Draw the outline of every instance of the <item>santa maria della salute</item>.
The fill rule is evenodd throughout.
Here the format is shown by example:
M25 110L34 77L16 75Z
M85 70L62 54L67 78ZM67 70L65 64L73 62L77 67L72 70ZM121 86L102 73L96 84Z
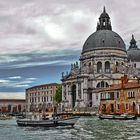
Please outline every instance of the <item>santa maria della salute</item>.
M92 33L87 39L84 44L83 47L80 58L80 66L78 62L74 63L76 64L71 64L71 68L70 72L62 73L62 82L63 84L62 99L64 106L69 108L73 108L77 106L82 107L93 107L98 108L100 101L100 95L96 93L97 89L108 87L113 84L117 84L121 83L121 78L127 71L128 77L129 75L129 80L134 80L139 76L140 60L140 50L136 44L136 41L133 35L130 41L130 44L127 50L125 44L123 40L120 35L113 31L110 18L104 6L104 8L99 18L99 22L97 23L96 32ZM129 67L131 70L126 69Z

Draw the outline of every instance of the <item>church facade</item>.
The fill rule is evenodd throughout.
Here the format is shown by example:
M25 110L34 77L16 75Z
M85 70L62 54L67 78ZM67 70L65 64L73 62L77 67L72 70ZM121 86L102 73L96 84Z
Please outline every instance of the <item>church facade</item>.
M128 57L127 52L124 41L123 40L116 32L112 31L112 27L109 15L108 14L104 8L102 13L99 18L99 22L97 24L96 32L92 33L87 39L84 44L83 47L80 58L80 65L77 61L75 64L71 64L71 68L70 72L65 73L67 74L62 73L62 81L63 85L62 96L62 100L64 104L65 107L73 108L77 106L82 107L98 107L100 100L100 96L96 93L96 89L100 88L104 88L107 87L112 84L117 84L121 82L120 77L124 74L120 72L119 72L117 68L118 65L122 65L124 66L128 65Z

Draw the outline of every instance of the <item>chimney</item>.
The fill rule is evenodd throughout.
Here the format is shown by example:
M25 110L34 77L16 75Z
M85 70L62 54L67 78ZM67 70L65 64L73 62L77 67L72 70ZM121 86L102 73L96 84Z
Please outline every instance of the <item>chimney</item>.
M127 75L124 75L124 84L127 84L128 83L128 79Z
M127 75L123 75L125 76L121 77L121 87L124 88L124 85L128 83L128 79Z

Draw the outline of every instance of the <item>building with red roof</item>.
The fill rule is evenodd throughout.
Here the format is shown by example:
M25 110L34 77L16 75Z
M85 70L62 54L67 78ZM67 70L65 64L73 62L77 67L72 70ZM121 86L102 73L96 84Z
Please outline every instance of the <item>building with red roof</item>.
M0 113L18 113L25 112L25 106L26 108L25 103L25 99L0 99Z
M118 84L112 85L109 87L102 89L101 89L97 91L100 95L100 100L99 113L104 114L122 114L126 113L131 114L140 114L140 84L137 82L128 82L127 76L125 76L121 78L121 84Z

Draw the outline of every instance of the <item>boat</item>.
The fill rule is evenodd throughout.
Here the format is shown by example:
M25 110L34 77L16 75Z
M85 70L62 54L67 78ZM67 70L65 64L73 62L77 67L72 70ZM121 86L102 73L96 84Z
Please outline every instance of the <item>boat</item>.
M99 115L99 117L102 121L104 119L113 120L136 120L137 118L137 116L135 115L121 114L123 115Z
M0 120L9 120L13 118L10 116L0 116Z
M71 126L73 127L80 117L78 116L72 116L64 118L63 118L59 116L61 118L56 117L58 116L53 116L49 115L47 118L43 119L37 119L39 118L33 119L32 118L30 119L25 118L27 119L18 119L17 122L18 126L24 126L39 127L51 127L66 126Z

